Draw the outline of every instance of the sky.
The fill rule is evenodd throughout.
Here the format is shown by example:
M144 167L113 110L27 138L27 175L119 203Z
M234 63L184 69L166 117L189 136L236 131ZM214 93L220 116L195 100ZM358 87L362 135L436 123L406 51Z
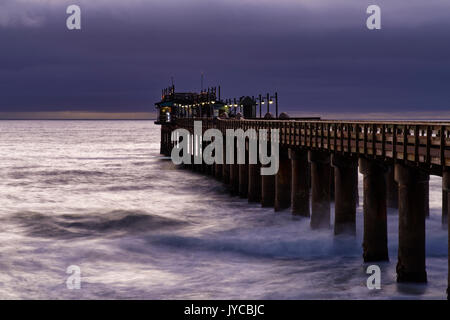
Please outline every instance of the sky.
M336 116L354 114L417 114L439 116L450 113L450 1L444 0L199 0L0 0L0 118L14 118L17 112L31 117L41 114L65 117L69 114L98 115L107 113L111 116L149 114L160 97L161 89L169 85L172 77L178 91L199 91L200 76L203 72L205 87L221 85L222 96L231 98L278 92L281 110L293 114L332 114ZM81 7L81 30L68 30L66 26L66 8L73 3ZM366 27L367 7L376 3L381 9L381 30L370 30Z

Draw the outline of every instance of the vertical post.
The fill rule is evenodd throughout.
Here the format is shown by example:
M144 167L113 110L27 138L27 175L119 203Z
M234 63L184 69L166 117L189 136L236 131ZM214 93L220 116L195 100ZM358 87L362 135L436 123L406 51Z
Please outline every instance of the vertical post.
M262 97L260 93L259 95L259 110L260 118L262 118Z
M449 192L448 187L446 191L446 184L450 183L450 180L445 180L450 178L450 174L444 171L442 181L442 224L444 227L447 226L448 219L449 205ZM447 178L444 177L447 176Z
M297 215L306 217L310 216L309 184L309 173L308 154L306 151L291 149L289 149L289 157L291 160L292 183L291 198L291 210L293 215Z
M357 185L358 166L356 158L342 156L334 154L332 156L332 164L334 168L335 192L335 215L334 234L339 234L346 233L354 235L356 234L356 203L355 184Z
M275 94L275 99L276 113L276 117L278 120L278 96L276 91Z
M386 173L387 194L387 205L388 207L398 209L398 185L394 178L394 166L393 164L388 166L387 175Z
M423 183L425 184L424 189L424 206L425 214L426 218L429 218L430 214L429 199L429 174L428 176L428 180L427 180Z
M248 171L249 176L248 177L248 202L261 202L261 182L260 167L259 157L256 156L256 164L249 164ZM259 145L258 134L256 131L256 135L250 137L249 143L255 143L257 147L256 148L258 155Z
M246 139L245 144L245 163L243 164L239 164L239 196L242 198L246 198L248 194L248 185L249 173L249 169L248 158L249 160L248 151L248 142Z
M191 167L192 171L196 171L195 157L196 143L195 135L193 132L191 136L191 148L190 146L191 152Z
M317 151L309 151L308 155L308 159L311 164L311 187L312 191L311 202L312 202L311 209L311 226L313 229L324 228L330 228L330 157L328 153Z
M279 169L275 177L275 199L274 210L279 211L290 207L291 201L291 162L288 156L288 150L281 148L279 155Z
M267 93L267 97L266 101L267 105L267 113L271 112L270 111L270 102L269 104L270 97L269 93Z
M239 193L239 166L237 163L237 154L236 141L236 137L234 136L229 137L234 140L233 146L234 150L234 158L233 163L229 165L230 167L230 179L229 183L230 187L230 193L233 195L238 195Z
M334 201L335 197L335 172L334 174L335 169L332 165L330 168L330 180L329 184L330 190L330 201Z
M419 169L399 163L395 165L395 178L399 185L399 238L397 270L397 282L426 282L427 278L425 262L425 219L426 215L425 208L425 190L428 185L429 175Z
M442 184L443 190L443 194L447 199L447 203L449 203L450 201L450 169L448 168L443 170L443 176ZM447 295L447 299L449 299L450 291L450 233L448 233L448 280ZM450 232L450 219L447 219L448 232ZM448 217L450 211L448 205L446 215Z
M262 207L269 207L274 206L275 200L275 175L261 175L261 203ZM266 140L267 141L263 141L263 143L268 143L268 153L272 152L271 151L271 144ZM264 167L267 166L267 167L270 165L264 165Z
M161 125L160 132L160 153L161 155L164 154L164 127L165 126Z
M260 164L249 164L249 171L248 192L248 201L251 202L260 202L261 200L261 181L260 168L261 168Z
M359 158L359 165L360 171L364 176L364 190L363 194L364 198L364 203L363 207L364 215L363 257L365 262L380 261L389 261L388 250L387 225L386 200L386 177L385 179L386 168L383 164L377 161L364 158Z
M227 156L227 152L228 152L226 147L227 145L227 139L230 139L225 135L224 134L223 146L223 150L224 162L222 166L222 179L225 184L229 184L230 180L230 174L229 169L230 167L228 163Z

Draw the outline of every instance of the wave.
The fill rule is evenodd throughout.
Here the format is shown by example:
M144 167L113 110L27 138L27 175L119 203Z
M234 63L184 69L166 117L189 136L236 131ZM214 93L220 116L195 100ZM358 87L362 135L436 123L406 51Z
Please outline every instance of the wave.
M140 211L116 210L108 212L88 214L90 213L51 215L35 212L20 212L15 214L10 218L22 227L28 236L46 238L66 239L84 237L114 237L151 231L155 232L172 228L181 227L187 223L179 220L164 217Z

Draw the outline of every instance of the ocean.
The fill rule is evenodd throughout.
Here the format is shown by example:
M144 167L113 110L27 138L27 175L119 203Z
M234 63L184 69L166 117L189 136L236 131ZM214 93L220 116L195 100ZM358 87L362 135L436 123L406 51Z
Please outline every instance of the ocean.
M447 231L441 227L441 178L432 176L430 182L430 217L426 223L428 284L397 284L395 270L398 239L398 218L396 210L389 210L388 220L390 262L381 263L381 290L369 290L366 285L368 276L362 257L362 175L359 182L360 203L357 212L357 235L335 237L332 230L312 231L308 219L293 217L288 210L277 212L229 195L226 186L212 178L174 167L170 160L159 155L159 128L150 121L0 121L0 299L446 299L447 277ZM66 283L68 266L78 266L81 273L80 289L69 290Z

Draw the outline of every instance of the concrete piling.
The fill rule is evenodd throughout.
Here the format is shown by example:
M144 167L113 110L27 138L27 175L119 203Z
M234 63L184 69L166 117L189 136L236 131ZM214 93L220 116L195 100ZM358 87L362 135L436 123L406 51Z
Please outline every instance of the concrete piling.
M338 155L332 155L331 162L334 169L335 193L335 213L334 234L349 234L356 235L356 196L354 192L356 183L357 186L358 164L356 158L346 157Z
M273 175L261 175L261 203L262 207L270 207L274 206L275 200L275 176Z
M399 186L399 240L397 269L397 282L426 282L427 278L425 262L425 239L426 197L425 192L428 187L429 175L420 169L411 167L403 164L395 164L395 179Z
M249 167L248 163L244 164L239 164L239 196L242 198L246 198L248 195L248 185L249 173L248 169Z
M398 185L394 177L394 165L392 164L393 165L388 165L387 173L386 174L387 196L387 206L390 208L398 209Z
M317 151L308 151L308 159L311 165L311 189L312 193L311 198L311 228L315 229L322 228L330 228L330 157L328 153Z
M288 149L280 149L279 158L279 169L275 177L275 197L274 210L279 211L290 207L291 203L291 162L288 156Z
M310 217L309 180L310 174L309 172L308 155L307 151L297 150L293 149L289 149L289 157L291 161L291 173L292 178L291 183L291 211L293 215L297 215L306 217Z
M443 176L443 180L442 199L442 224L445 228L447 225L448 220L449 204L449 192L444 189L444 178Z
M261 179L260 168L261 168L260 164L249 164L249 170L248 191L248 201L251 202L260 202L261 200Z
M387 226L386 175L386 168L382 163L375 160L360 158L359 163L360 172L364 175L364 179L363 183L364 187L364 203L363 207L364 215L363 257L365 262L382 261L389 261L388 250Z
M227 137L224 137L223 148L224 162L222 166L222 180L227 186L230 182L230 166L231 165L227 164L227 160L226 141Z
M447 168L447 170L444 170L443 175L442 184L443 192L443 196L448 199L446 200L448 204L450 201L450 169ZM450 233L449 233L448 236L448 280L447 295L447 299L449 299L450 291ZM447 225L449 232L450 232L450 223L450 219L447 219ZM450 210L449 206L447 205L447 212L444 215L448 217Z
M230 193L233 195L238 195L239 191L239 165L235 163L229 165L230 167L230 180L229 184L230 188Z
M222 164L218 163L217 162L213 164L214 168L214 175L217 180L222 180L223 174L223 163L225 163L225 159L223 158L225 154L224 150L223 149L223 144L222 146L222 158L221 160ZM215 150L215 155L217 155L217 150Z
M429 176L427 173L428 177L428 179L423 183L425 184L423 189L424 193L424 209L426 218L429 218L430 214L429 199Z

